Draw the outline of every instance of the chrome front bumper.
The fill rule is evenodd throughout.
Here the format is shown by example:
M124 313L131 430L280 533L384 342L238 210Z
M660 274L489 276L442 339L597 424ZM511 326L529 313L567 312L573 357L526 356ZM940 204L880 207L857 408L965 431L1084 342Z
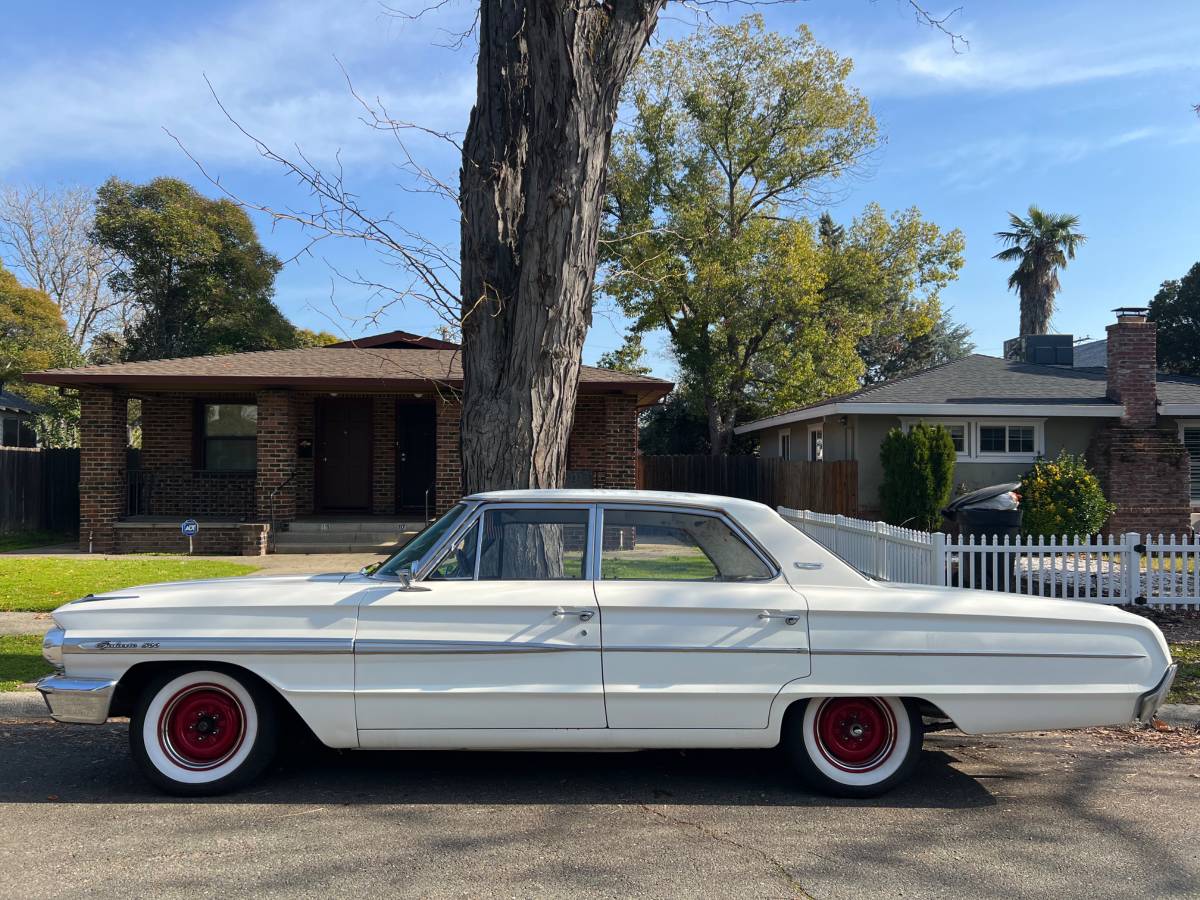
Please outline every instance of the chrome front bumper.
M1155 688L1141 695L1138 702L1135 718L1141 721L1148 721L1152 719L1158 710L1164 703L1174 681L1179 665L1173 662L1167 669L1159 683Z
M52 675L37 682L37 688L41 693L54 720L66 723L101 724L106 721L116 684L115 680Z

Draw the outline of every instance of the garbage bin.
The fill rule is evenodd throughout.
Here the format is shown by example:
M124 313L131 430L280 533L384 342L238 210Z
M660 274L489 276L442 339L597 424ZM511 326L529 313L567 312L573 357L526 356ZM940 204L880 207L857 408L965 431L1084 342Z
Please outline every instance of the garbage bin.
M1007 536L1012 540L1019 536L1022 519L1018 491L1021 484L1017 482L990 486L959 497L942 510L944 517L955 527L964 543L974 538L977 542L996 544ZM997 567L997 554L982 548L977 551L963 551L960 556L958 570L953 573L952 583L962 586L991 589L1016 586L1015 554L1002 554L1002 563ZM1007 568L1007 581L1001 567Z

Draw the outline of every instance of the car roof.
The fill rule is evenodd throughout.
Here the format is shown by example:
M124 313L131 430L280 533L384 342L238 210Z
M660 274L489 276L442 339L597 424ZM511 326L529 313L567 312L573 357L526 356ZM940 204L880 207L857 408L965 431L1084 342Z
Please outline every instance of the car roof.
M470 495L464 499L475 501L543 503L612 503L692 506L731 511L760 512L768 507L754 501L725 496L682 492L631 490L625 489L530 489L526 490L506 490L482 492Z

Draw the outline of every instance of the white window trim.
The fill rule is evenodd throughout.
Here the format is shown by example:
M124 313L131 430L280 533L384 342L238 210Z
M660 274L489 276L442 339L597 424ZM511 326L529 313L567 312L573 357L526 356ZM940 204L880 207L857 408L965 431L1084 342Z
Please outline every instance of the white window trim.
M1184 432L1185 428L1200 429L1200 419L1177 419L1177 424L1180 443L1184 444ZM1190 498L1190 468L1189 470L1189 492L1190 506L1194 509L1200 509L1200 498ZM1190 465L1190 455L1189 457L1189 467Z
M822 444L822 455L821 459L823 460L824 449L823 438L823 423L816 425L811 425L807 430L807 438L805 455L808 461L820 461L815 457L813 441L814 433L820 435Z
M792 431L789 427L781 430L778 434L778 452L780 457L784 459L789 459L792 437ZM785 437L787 440L787 448L785 451L784 442Z
M1045 456L1045 418L1002 418L958 419L923 417L901 417L902 426L906 432L916 423L921 422L932 425L965 425L966 437L966 453L956 453L956 461L962 463L991 463L995 462L1020 463L1031 463ZM1034 451L1030 453L991 452L985 453L979 449L981 445L979 432L980 427L1000 427L1017 426L1032 427L1034 431Z
M907 432L916 424L922 422L929 425L960 426L964 428L964 452L956 452L956 462L969 462L973 460L972 453L976 444L971 420L965 419L901 417L903 431Z

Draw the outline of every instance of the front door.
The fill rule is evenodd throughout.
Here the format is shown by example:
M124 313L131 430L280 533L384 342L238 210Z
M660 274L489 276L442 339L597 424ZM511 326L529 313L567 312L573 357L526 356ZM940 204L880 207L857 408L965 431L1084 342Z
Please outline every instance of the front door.
M431 510L435 507L432 489L436 475L436 416L434 404L429 402L398 401L396 409L396 506L399 513Z
M600 572L594 586L603 618L603 660L608 722L611 728L766 728L773 699L784 684L809 675L806 600L718 514L689 510L605 507L603 514Z
M426 580L372 600L361 608L355 646L355 703L359 730L373 732L371 744L388 745L387 732L416 729L505 729L604 728L606 724L601 659L601 623L590 580L586 551L590 512L586 507L520 508L487 509L453 545Z
M371 508L371 468L372 402L366 398L329 398L318 402L315 411L315 486L317 512L369 512Z

